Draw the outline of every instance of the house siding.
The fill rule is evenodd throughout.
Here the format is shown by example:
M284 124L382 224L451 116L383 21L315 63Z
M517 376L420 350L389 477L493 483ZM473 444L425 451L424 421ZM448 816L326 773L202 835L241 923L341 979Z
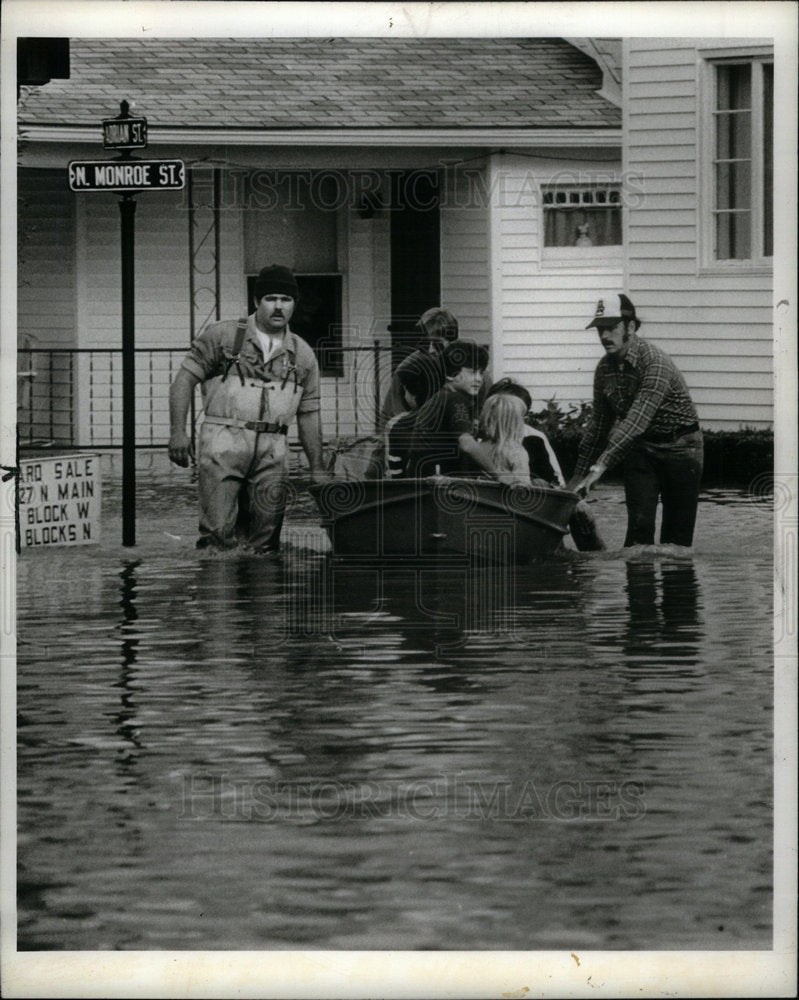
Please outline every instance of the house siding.
M19 345L41 348L95 350L96 354L57 355L55 376L43 360L38 365L36 392L42 401L57 396L58 426L29 408L27 387L22 384L20 396L27 409L19 418L41 439L68 439L74 434L82 445L121 444L121 258L119 197L105 193L75 194L68 189L65 170L27 169L19 171L19 192L25 203L20 214ZM188 195L185 191L146 193L136 197L134 265L134 313L136 349L169 348L173 353L138 354L136 374L137 441L141 445L164 442L169 434L168 389L191 339L191 322ZM322 418L326 437L370 433L376 417L373 340L389 343L390 303L388 214L367 221L347 212L339 227L340 268L344 276L343 340L345 351L345 378L322 377ZM228 205L219 215L219 317L230 318L244 314L247 269L242 208ZM195 277L195 334L215 319L213 236L206 233L211 214L204 210L195 234L198 272ZM390 353L380 354L382 389L390 383ZM202 205L209 191L195 191ZM75 380L68 389L70 364ZM202 412L198 390L196 413ZM342 393L339 383L351 387Z
M143 193L136 198L134 263L136 348L188 346L190 337L190 321L188 240L188 217L182 192ZM105 194L77 195L77 206L83 238L81 248L81 311L80 348L100 348L121 345L121 264L119 199Z
M534 409L540 409L552 397L565 408L591 399L593 374L599 356L595 334L585 329L599 295L621 285L623 268L621 254L588 253L578 264L549 261L543 247L539 186L566 171L589 177L598 170L596 162L586 155L584 161L573 159L563 162L509 155L496 155L489 162L489 190L493 199L490 249L491 267L495 283L492 318L494 377L512 376L530 389ZM620 170L620 162L602 160L601 169L603 176Z
M724 274L703 271L700 258L701 166L700 130L699 55L696 40L634 38L625 41L624 162L626 193L625 239L627 251L626 287L643 323L642 334L668 352L685 375L704 427L720 429L771 426L773 379L772 274L760 269Z
M450 310L459 322L460 336L484 343L490 343L489 232L488 206L485 200L477 196L470 174L446 172L440 215L441 251L441 304Z

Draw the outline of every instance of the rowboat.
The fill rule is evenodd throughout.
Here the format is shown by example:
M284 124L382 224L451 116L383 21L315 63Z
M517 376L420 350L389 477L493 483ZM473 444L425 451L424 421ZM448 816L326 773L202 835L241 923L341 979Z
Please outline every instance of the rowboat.
M335 555L375 556L425 556L440 553L456 553L493 561L524 563L553 552L567 533L569 520L580 497L568 490L536 486L512 486L485 479L431 477L420 479L338 480L310 486Z

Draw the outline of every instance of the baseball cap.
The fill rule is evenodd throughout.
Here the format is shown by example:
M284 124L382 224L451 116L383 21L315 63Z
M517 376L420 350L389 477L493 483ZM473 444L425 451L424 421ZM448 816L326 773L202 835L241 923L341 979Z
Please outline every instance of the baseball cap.
M622 320L627 319L635 321L636 329L640 325L637 320L635 308L628 296L623 293L610 293L601 296L598 300L593 318L586 328L605 326L614 326Z

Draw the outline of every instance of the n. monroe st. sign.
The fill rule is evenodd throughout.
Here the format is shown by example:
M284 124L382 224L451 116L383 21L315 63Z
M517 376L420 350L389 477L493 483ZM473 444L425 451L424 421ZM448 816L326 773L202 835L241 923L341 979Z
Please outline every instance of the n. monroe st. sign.
M181 160L134 160L106 161L73 161L68 164L69 180L70 188L74 191L110 191L123 192L137 190L181 190L185 185L185 163Z

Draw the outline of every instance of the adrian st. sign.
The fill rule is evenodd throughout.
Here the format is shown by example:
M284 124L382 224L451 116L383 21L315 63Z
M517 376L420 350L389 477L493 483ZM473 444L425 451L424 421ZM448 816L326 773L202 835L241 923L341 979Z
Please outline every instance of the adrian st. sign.
M113 119L107 119L102 121L103 135L103 144L105 148L115 148L122 149L143 148L147 147L147 118L126 118L118 117Z

